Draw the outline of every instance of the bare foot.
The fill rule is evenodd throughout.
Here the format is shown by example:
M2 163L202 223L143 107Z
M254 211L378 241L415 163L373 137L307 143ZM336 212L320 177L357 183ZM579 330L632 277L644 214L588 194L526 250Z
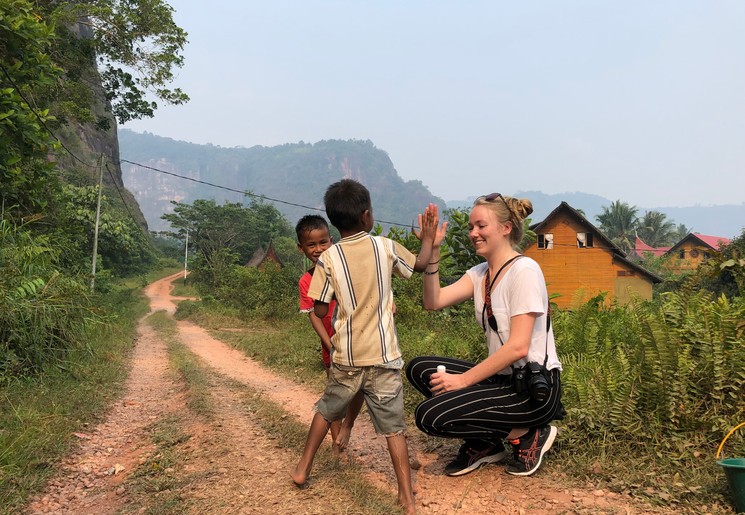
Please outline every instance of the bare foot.
M332 451L332 457L335 459L339 460L344 457L345 454L343 449L336 444L336 442L333 442L331 447Z
M398 503L402 508L404 513L411 515L416 513L416 503L413 497L405 502L399 496Z
M310 471L308 470L301 470L297 465L290 470L290 475L295 486L299 488L303 488L307 486L307 481L309 477Z
M334 447L338 447L341 452L345 451L349 443L350 438L353 426L353 424L347 424L346 418L342 423L338 434L334 442Z

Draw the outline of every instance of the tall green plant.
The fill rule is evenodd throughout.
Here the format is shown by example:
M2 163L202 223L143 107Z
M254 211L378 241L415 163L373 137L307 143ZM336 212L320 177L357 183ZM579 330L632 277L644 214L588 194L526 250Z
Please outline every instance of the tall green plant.
M56 246L48 236L32 234L25 225L17 226L5 220L0 220L0 381L6 381L18 376L38 370L47 362L61 361L70 349L86 345L85 335L88 328L101 318L94 309L85 282L64 275L55 269L54 265L63 249Z
M671 434L689 431L710 431L720 433L745 416L745 407L741 398L745 385L745 304L741 298L734 302L723 296L715 298L709 292L688 289L663 294L658 302L652 303L636 299L629 308L616 307L608 308L594 299L575 311L558 313L554 319L565 371L563 380L570 414L569 420L580 421L591 428L608 430L617 435Z

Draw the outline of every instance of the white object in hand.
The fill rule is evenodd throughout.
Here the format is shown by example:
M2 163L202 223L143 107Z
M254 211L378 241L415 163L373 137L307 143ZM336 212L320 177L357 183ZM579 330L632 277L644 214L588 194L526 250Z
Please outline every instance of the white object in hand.
M437 373L444 373L446 372L446 368L445 365L438 365L437 368Z

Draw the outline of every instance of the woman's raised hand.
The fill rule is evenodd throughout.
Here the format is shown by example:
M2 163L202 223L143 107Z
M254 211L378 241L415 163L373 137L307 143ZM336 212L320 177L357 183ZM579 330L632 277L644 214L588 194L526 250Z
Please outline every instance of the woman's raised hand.
M441 226L439 222L438 207L435 203L431 203L425 208L424 212L418 215L419 232L413 228L413 234L421 241L429 237L433 237L433 247L440 247L446 233L448 222L444 222Z

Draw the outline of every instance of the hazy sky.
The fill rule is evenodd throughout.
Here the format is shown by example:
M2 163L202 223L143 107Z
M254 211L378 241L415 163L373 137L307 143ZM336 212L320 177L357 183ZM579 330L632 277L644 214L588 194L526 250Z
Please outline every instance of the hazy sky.
M387 152L403 180L419 179L445 201L496 191L540 190L547 193L580 191L629 202L640 207L741 204L745 199L745 0L534 1L314 0L170 0L177 23L189 33L186 61L175 83L192 97L186 106L160 107L154 119L128 123L124 127L186 141L232 147L319 141L325 139L368 139Z

